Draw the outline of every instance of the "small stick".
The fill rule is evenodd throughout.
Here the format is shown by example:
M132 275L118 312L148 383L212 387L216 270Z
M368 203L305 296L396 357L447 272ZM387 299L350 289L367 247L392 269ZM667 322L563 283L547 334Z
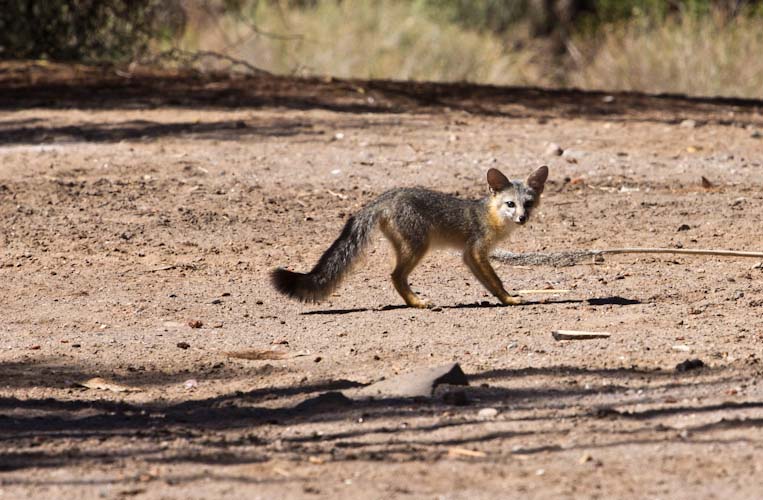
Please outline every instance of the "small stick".
M458 447L452 447L448 449L448 455L452 457L459 456L471 457L478 458L482 458L488 456L485 452Z
M581 340L596 339L609 338L612 334L605 332L588 332L584 331L562 330L555 330L551 332L555 340Z
M763 259L763 252L738 251L709 249L640 248L635 247L631 248L621 248L598 250L594 249L588 250L575 250L543 253L539 252L515 253L498 250L490 256L494 259L511 264L528 265L549 265L558 267L576 265L590 258L595 258L607 254L672 254L695 255L704 255L724 257L742 257Z
M738 251L709 249L682 249L660 248L619 248L615 249L595 250L590 251L596 255L605 254L646 253L660 253L679 254L702 255L724 256L735 257L742 257L763 258L763 252Z
M340 193L335 192L329 189L327 189L328 194L329 194L342 200L344 200L348 199L348 196Z
M161 267L157 268L151 269L146 270L146 272L155 272L171 270L175 269L179 266L175 265L169 265Z

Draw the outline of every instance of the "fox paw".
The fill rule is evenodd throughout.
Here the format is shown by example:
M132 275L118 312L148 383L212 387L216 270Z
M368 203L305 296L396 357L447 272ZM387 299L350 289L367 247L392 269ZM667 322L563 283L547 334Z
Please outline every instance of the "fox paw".
M409 307L421 309L430 309L434 307L431 303L420 300L415 300L417 301L410 301L406 303Z
M500 301L505 305L519 305L523 303L523 299L519 296L517 295L513 295L507 294L504 296L500 297Z

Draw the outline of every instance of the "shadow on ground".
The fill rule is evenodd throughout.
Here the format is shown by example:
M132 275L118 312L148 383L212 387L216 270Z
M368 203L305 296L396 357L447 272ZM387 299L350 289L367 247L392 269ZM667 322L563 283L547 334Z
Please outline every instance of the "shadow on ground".
M575 304L592 306L631 305L643 304L640 300L614 296L610 297L605 297L585 299L556 299L524 300L521 304L510 306L495 302L484 301L475 303L464 303L452 305L437 306L430 309L433 312L437 312L447 309L469 309L522 307L556 305L566 305ZM302 312L301 315L341 315L366 312L374 312L395 311L408 308L406 305L389 305L378 308L325 309Z
M513 118L534 118L546 120L562 117L612 121L642 121L662 123L678 123L685 118L701 114L703 122L734 126L763 123L757 112L763 107L763 101L738 98L701 98L678 95L654 95L632 92L604 92L569 89L555 90L527 87L505 87L459 83L439 83L298 78L267 75L251 76L151 70L142 70L130 73L109 68L26 63L3 63L0 67L0 109L13 110L33 108L124 109L150 109L159 107L206 108L282 108L302 110L318 109L343 113L402 113L459 110L469 114ZM731 116L730 110L741 114Z
M542 437L548 444L512 450L509 455L564 451L558 440L583 420L626 423L611 431L599 430L610 437L574 445L582 449L675 439L676 430L663 425L661 418L723 411L723 420L695 425L687 431L699 436L719 430L763 428L763 419L740 416L740 412L763 408L763 401L665 404L665 395L690 389L717 392L719 387L736 382L740 376L732 371L704 369L690 373L632 368L590 369L557 365L553 367L491 370L471 374L469 387L446 387L430 399L391 398L358 400L326 396L362 385L352 381L338 380L284 387L274 387L170 404L160 402L136 403L100 400L92 391L74 395L69 399L0 398L0 449L0 471L64 466L79 463L111 463L130 458L152 463L240 464L264 462L278 456L288 459L303 459L312 453L329 453L332 460L431 460L446 455L448 447L471 446L487 442L499 444L517 437ZM488 428L476 413L483 407L497 407L502 416ZM342 431L315 433L311 426L342 422ZM596 387L569 382L577 377L605 381ZM456 427L460 432L440 438L436 431ZM281 437L279 429L302 429L306 431ZM611 403L603 406L595 403L605 394ZM155 383L162 384L162 374L155 374ZM462 393L460 398L448 398L454 391ZM170 447L168 443L182 442L182 446ZM532 430L521 425L532 422Z

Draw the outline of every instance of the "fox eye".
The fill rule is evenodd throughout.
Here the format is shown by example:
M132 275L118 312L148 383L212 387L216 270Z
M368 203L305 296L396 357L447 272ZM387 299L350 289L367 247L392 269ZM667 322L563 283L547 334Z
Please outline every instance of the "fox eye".
M516 206L514 201L507 201L506 204L509 208L514 208Z

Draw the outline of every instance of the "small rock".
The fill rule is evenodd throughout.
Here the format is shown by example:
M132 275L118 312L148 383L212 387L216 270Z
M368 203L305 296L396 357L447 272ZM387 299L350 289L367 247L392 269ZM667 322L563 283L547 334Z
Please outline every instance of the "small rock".
M681 224L677 229L678 232L687 231L691 229L691 227L687 224Z
M758 130L754 130L750 133L750 137L753 138L759 138L763 137L763 133L760 133L762 132Z
M564 152L564 151L558 144L554 143L549 143L544 153L548 156L562 156Z
M482 408L478 413L478 417L484 419L491 419L495 418L498 414L499 413L497 409L493 408Z
M203 326L203 322L199 320L190 320L186 323L190 328L197 329L201 328Z
M189 379L184 382L184 388L188 390L193 389L198 387L198 383L196 379Z
M564 150L561 156L569 163L577 163L585 157L586 153L579 150L568 149Z
M697 127L697 123L695 120L689 119L684 119L680 124L681 127L686 128L695 128Z
M413 372L400 375L374 383L357 391L357 397L432 397L437 386L442 384L467 386L469 381L457 362L447 365L429 368L424 368Z
M190 348L190 344L189 344L186 342L180 342L176 344L177 347L185 350L186 349Z
M223 301L221 299L217 298L210 301L210 304L215 305L223 304L222 303Z
M703 361L697 358L693 359L686 360L676 365L675 370L678 372L686 372L692 370L698 369L704 367L705 365Z

